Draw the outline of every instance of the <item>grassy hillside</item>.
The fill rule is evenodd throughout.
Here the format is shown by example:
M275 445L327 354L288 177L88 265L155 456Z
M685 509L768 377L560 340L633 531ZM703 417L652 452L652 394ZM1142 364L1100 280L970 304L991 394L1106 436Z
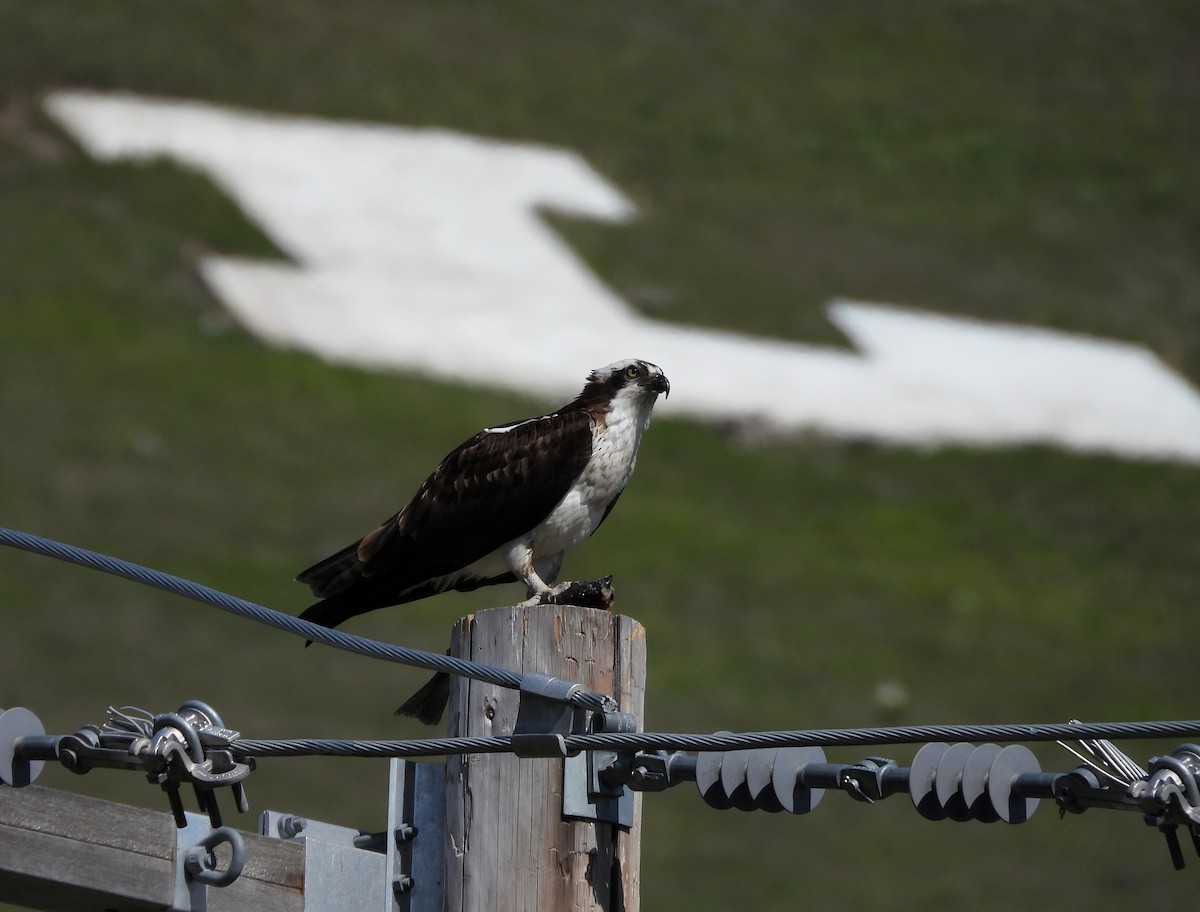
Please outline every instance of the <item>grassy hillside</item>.
M194 263L205 251L274 257L272 243L205 179L168 163L99 165L82 153L38 111L46 89L79 86L198 98L279 111L450 128L574 147L637 201L642 218L621 228L553 220L605 281L666 319L841 345L822 312L829 296L851 296L1093 333L1143 343L1200 384L1199 8L1190 3L995 2L598 5L404 3L0 3L0 524L88 546L295 612L307 603L291 576L396 507L448 449L479 427L553 405L399 376L369 374L266 348L233 325L198 280ZM910 451L814 438L764 442L734 431L661 421L647 435L633 486L599 536L567 560L570 576L615 574L619 608L648 626L650 654L647 727L683 731L900 723L1190 718L1200 567L1200 470L1035 449ZM1173 874L1161 838L1130 816L1095 811L1060 821L1048 806L1023 827L927 824L900 797L870 808L833 794L808 818L710 811L686 789L646 798L643 899L645 909L790 908L1178 908L1195 893L1196 868ZM15 552L0 555L0 706L29 705L54 732L99 720L108 702L167 709L190 697L208 700L248 736L418 736L420 728L390 713L424 676L315 648L152 591ZM263 762L247 788L253 804L364 827L383 826L384 765L372 762ZM516 589L444 597L360 620L354 631L439 650L460 613L518 597ZM43 783L158 807L162 797L133 775L47 771ZM1173 743L1126 745L1141 760ZM1069 766L1066 755L1042 748L1047 768Z

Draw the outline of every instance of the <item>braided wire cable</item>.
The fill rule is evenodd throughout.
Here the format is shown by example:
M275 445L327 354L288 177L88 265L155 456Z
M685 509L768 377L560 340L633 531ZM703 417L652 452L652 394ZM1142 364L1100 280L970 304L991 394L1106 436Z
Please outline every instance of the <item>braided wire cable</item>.
M306 739L238 739L231 742L230 749L235 756L260 758L279 757L311 757L320 756L374 758L402 758L470 754L491 754L512 752L512 741L510 736L480 736L410 740Z
M15 530L0 527L0 544L38 554L106 573L185 597L286 632L339 649L381 660L453 674L512 689L521 688L523 676L512 671L451 656L394 645L330 629L176 576L96 552ZM606 710L616 706L610 696L581 690L570 698L573 704L589 710Z
M1144 722L972 725L943 725L752 732L736 734L624 733L571 734L563 736L562 745L570 753L599 749L624 751L655 750L717 751L781 747L874 745L946 741L995 741L1006 742L1105 739L1113 740L1200 736L1200 720ZM0 544L51 557L180 595L283 631L350 652L392 662L460 675L511 689L520 689L524 676L511 671L450 656L403 647L332 630L184 579L102 554L0 526ZM471 753L498 753L512 751L511 737L490 737L376 741L347 739L237 740L230 745L239 756L313 756L408 757ZM570 698L573 704L590 710L608 710L615 707L611 697L581 690Z
M886 745L948 741L1035 742L1102 738L1115 740L1178 737L1200 737L1200 720L1141 722L971 725L941 725L753 732L704 735L672 733L604 733L563 735L563 749L572 754L588 750L644 751L657 750L712 751L815 746L821 747ZM230 746L237 756L270 757L331 756L366 757L411 757L479 753L502 753L512 751L512 737L504 736L407 740L305 739L277 740L237 739Z
M570 735L565 738L568 749L724 751L728 750L815 746L824 747L924 743L934 741L1032 742L1100 738L1113 740L1200 736L1200 720L1178 721L1091 723L937 725L757 732L707 735L643 733L607 733Z

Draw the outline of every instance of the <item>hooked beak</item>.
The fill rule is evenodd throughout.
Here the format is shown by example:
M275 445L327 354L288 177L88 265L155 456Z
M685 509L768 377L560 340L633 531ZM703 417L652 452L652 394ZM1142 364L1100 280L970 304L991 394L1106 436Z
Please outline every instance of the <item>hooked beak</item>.
M657 394L663 394L665 398L669 398L670 387L670 383L665 375L660 374L648 378L646 382L646 388Z

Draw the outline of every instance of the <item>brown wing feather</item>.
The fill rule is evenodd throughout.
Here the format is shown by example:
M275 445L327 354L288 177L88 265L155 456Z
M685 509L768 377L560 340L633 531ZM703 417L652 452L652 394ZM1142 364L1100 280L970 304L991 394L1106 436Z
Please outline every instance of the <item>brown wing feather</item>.
M522 423L506 431L481 432L446 457L399 517L398 530L401 537L408 537L426 565L426 573L445 574L483 557L501 543L520 536L540 523L565 495L590 458L592 426L586 413L570 412ZM377 556L367 561L367 574L373 573Z
M430 579L449 575L481 558L498 546L531 530L551 512L586 465L591 453L591 419L585 410L568 410L496 430L481 432L450 452L401 511L359 541L306 570L296 578L308 584L315 595L324 598L336 597L341 604L338 613L349 616L401 601L405 591Z

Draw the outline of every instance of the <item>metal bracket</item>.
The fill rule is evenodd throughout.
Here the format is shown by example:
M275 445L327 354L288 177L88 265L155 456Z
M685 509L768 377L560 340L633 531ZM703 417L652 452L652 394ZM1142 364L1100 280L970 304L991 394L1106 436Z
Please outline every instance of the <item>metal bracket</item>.
M620 781L605 774L618 764L618 753L611 750L592 750L576 756L565 757L563 764L563 817L609 822L629 830L633 825L635 794ZM633 732L637 730L637 719L630 714L615 712L599 712L593 714L590 728L593 733Z
M305 843L305 912L339 912L344 909L373 909L382 912L441 912L443 906L445 823L445 765L392 759L389 766L389 799L386 832L375 834L269 810L260 815L259 833Z
M386 912L442 912L444 890L444 848L446 837L445 764L410 762L393 757L389 767L389 804L387 829L385 883L389 885Z
M260 815L259 833L304 844L304 907L307 912L336 912L343 909L385 909L384 859L380 852L361 847L361 843L370 837L355 829L273 811L265 811Z

